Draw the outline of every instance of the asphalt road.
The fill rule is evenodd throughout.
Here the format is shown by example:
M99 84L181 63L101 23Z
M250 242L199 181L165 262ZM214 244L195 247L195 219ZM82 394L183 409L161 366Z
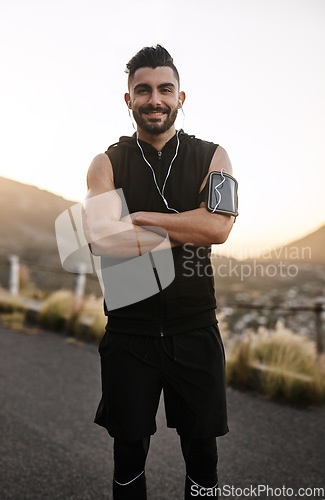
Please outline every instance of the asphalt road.
M13 332L0 327L0 499L31 500L46 499L111 500L112 460L112 442L105 430L92 423L100 394L99 358L96 346L86 343L76 344L69 343L66 338L55 333L43 332L35 335ZM325 488L325 408L304 410L273 402L252 394L229 390L228 397L230 434L218 439L220 487L224 487L220 498L287 498L297 493L296 498L325 498L325 496L308 489L305 495L298 496L298 488ZM176 432L166 428L162 404L157 417L158 431L152 439L147 468L148 500L181 500L183 496L184 469Z

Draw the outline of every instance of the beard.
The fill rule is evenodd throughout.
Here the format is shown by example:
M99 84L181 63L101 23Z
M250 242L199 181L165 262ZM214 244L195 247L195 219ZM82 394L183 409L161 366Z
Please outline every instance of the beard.
M163 133L170 129L173 125L176 119L178 111L177 107L173 109L160 107L144 106L139 108L139 112L133 110L133 115L134 119L139 127L146 132L153 135L158 135ZM167 115L166 119L161 123L159 118L152 118L148 119L142 115L152 111L161 112Z

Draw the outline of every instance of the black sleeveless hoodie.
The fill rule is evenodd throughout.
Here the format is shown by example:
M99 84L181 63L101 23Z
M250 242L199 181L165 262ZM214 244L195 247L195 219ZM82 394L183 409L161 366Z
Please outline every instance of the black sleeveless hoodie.
M105 302L105 313L108 317L107 331L156 336L166 336L212 325L216 322L215 311L216 306L214 288L213 272L210 261L210 247L198 247L183 245L172 249L175 269L175 278L171 284L153 296L130 305L107 311ZM122 188L128 208L129 213L144 211L174 213L168 210L156 188L151 170L144 160L135 135L131 137L121 137L119 142L110 146L106 152L112 163L115 189ZM218 145L195 138L179 130L179 151L173 163L165 188L164 195L170 207L182 212L198 208L202 200L199 194L200 187L208 171L214 153ZM147 160L155 171L157 182L161 190L166 177L170 163L176 153L177 139L176 134L159 152L151 145L143 141L139 141Z

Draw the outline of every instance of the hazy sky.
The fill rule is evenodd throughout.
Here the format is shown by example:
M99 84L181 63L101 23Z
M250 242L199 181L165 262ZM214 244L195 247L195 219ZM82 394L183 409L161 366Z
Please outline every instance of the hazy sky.
M172 55L181 75L181 87L187 93L184 130L200 138L220 143L228 150L239 185L239 216L228 244L245 246L278 245L299 237L325 223L325 154L324 149L325 127L325 2L320 0L187 0L156 2L149 0L115 2L100 0L29 0L2 0L0 10L1 70L0 116L1 126L0 175L36 185L74 200L81 200L86 192L86 173L92 158L123 135L131 135L133 131L123 98L126 87L125 63L143 46L162 43ZM182 118L176 124L182 127Z

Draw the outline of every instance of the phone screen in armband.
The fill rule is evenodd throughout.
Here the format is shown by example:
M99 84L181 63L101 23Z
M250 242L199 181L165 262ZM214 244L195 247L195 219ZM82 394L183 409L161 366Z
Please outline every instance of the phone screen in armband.
M224 172L214 171L209 174L207 182L206 207L210 212L238 217L238 184L235 178Z

